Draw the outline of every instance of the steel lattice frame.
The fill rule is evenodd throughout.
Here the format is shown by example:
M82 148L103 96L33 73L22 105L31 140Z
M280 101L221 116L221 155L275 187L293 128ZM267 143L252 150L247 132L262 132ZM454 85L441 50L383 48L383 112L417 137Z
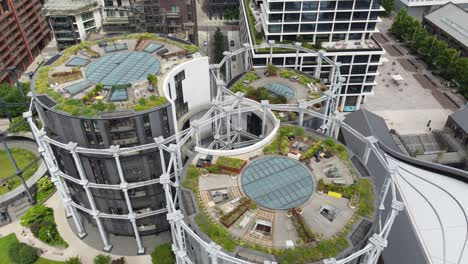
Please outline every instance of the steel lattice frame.
M203 263L208 263L208 258L213 263L250 263L222 252L221 247L213 242L209 243L200 238L183 220L183 215L178 208L179 187L183 164L181 156L181 147L190 140L195 143L195 152L219 156L241 155L262 148L274 138L280 126L280 122L271 110L299 112L299 126L303 124L304 114L319 118L323 121L321 129L323 133L336 139L339 129L346 130L367 146L362 161L367 165L371 151L386 168L389 173L379 197L379 212L384 210L384 201L390 193L392 198L391 212L383 222L379 214L379 231L372 236L366 246L346 258L338 260L332 259L324 260L324 263L346 263L360 259L367 264L376 263L381 252L387 246L387 238L395 218L403 208L403 203L397 200L394 178L397 171L393 168L389 168L389 164L376 144L375 138L363 136L346 124L336 116L337 103L342 83L338 64L323 56L323 52L318 52L319 57L331 65L333 70L329 92L317 100L307 101L303 100L295 104L271 104L267 101L258 102L245 98L241 92L234 94L228 90L225 83L231 81L230 63L232 56L244 54L245 70L250 69L251 55L252 48L262 48L266 45L251 47L245 43L244 48L227 54L220 64L211 66L211 71L217 90L217 95L212 101L212 106L202 118L191 123L190 128L180 131L168 138L155 138L155 143L123 148L112 146L108 149L96 149L79 147L74 141L66 144L57 141L46 135L44 128L38 129L33 119L32 108L35 98L33 97L30 110L23 115L28 122L39 146L39 150L49 170L51 177L63 201L67 216L71 216L81 238L86 234L76 210L84 212L93 216L98 227L105 250L109 251L112 247L108 240L106 232L102 224L102 219L109 218L127 220L132 223L139 254L144 250L136 223L137 219L153 215L166 213L171 227L172 239L172 247L178 264L193 263L187 252L187 236L197 243L202 251ZM150 149L159 149L163 173L157 179L134 183L126 183L119 156ZM86 178L79 156L81 154L94 154L114 157L121 183L113 185L92 183ZM139 214L134 213L127 190L159 183L164 187L167 208ZM93 188L121 190L124 194L129 213L125 215L109 214L98 211L91 192ZM261 137L257 138L238 127L231 125L230 119L235 116L239 118L243 112L252 112L263 113ZM50 145L68 150L73 157L80 179L75 178L59 170L57 161ZM85 191L91 208L86 208L76 203L71 199L67 181L71 181L81 186ZM200 145L200 128L213 125L215 142L209 148ZM297 52L316 52L302 48L298 45L270 44L265 47L296 48ZM325 115L307 108L318 102L325 102ZM239 136L252 136L248 146L243 146ZM274 126L267 134L266 126L268 119ZM225 65L226 71L224 80L220 74L220 68ZM169 161L165 157L164 152L168 153Z

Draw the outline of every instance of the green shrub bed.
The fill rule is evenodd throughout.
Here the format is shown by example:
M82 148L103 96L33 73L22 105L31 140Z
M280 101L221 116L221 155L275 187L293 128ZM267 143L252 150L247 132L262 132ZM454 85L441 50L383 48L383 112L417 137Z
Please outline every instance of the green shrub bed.
M220 221L226 228L230 228L248 209L249 211L251 200L246 200L235 208L230 212L226 214L221 217Z
M176 263L175 261L175 257L172 250L171 245L172 244L166 243L156 247L151 254L152 263L155 264L172 264Z
M21 225L25 226L30 228L31 232L40 240L50 245L55 246L68 247L68 245L62 238L58 232L54 219L53 213L54 215L53 209L45 206L41 204L36 204L27 211L21 218Z
M302 216L298 213L296 209L293 208L291 211L292 213L292 221L300 239L305 243L309 243L314 241L315 240L315 236L308 225L307 224Z

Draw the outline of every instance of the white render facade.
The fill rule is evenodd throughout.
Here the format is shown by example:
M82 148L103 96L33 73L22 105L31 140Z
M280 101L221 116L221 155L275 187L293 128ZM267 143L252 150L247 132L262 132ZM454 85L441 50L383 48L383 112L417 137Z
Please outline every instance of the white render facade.
M372 89L376 84L375 80L377 75L381 57L385 51L372 39L371 34L378 32L376 25L380 20L377 15L379 11L384 10L380 6L380 0L372 0L358 1L354 0L324 1L275 0L266 0L259 7L260 12L252 10L253 14L258 17L261 23L257 20L256 31L262 30L265 36L264 43L285 43L296 42L304 47L314 49L311 44L320 44L323 50L322 54L336 62L341 62L340 72L344 80L339 103L339 110L348 112L358 110L366 97L374 95ZM290 51L272 52L253 49L253 67L262 67L270 63L281 67L295 69L310 74L316 78L320 78L324 83L329 84L331 65L321 64L317 54ZM253 30L249 27L247 8L252 8L253 4L245 5L245 1L241 1L241 11L244 19L240 19L241 31L241 40L253 46L261 43L254 43Z
M371 33L378 32L375 25L380 21L378 17L378 12L383 10L380 6L380 0L348 1L350 0L332 1L328 1L266 0L260 7L262 11L261 16L262 28L265 34L267 40L286 41L295 41L299 38L306 42L318 43L346 40L346 41L359 40L363 41L369 38Z

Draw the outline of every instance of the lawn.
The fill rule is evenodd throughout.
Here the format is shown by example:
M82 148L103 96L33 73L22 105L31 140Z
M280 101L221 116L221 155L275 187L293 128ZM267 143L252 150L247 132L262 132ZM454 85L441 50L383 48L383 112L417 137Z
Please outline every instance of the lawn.
M0 238L0 264L9 264L16 263L10 259L8 255L8 250L10 246L18 240L15 234L10 234L10 235ZM64 263L66 262L54 261L43 258L40 258L34 263L39 264L57 264Z
M23 149L15 148L10 148L12 154L19 168L23 169L33 161L38 158L31 152L27 150ZM4 179L7 178L15 173L14 167L12 165L5 150L0 150L0 168L2 168L0 171L0 179ZM25 180L29 179L34 173L38 169L39 163L37 162L24 171L23 176ZM21 181L16 177L15 177L7 182L11 186L11 190L15 188L21 184ZM0 195L9 192L8 188L5 186L0 186Z

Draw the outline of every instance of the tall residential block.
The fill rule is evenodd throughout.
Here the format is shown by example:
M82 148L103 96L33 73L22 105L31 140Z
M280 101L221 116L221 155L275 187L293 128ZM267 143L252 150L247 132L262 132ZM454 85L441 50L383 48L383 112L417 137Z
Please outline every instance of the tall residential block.
M51 38L50 31L45 19L41 12L42 0L0 0L0 70L13 66L17 67L20 71L24 71L33 61L36 56L40 54L41 50L46 47ZM6 81L12 83L13 81L6 73L0 76L0 82Z

